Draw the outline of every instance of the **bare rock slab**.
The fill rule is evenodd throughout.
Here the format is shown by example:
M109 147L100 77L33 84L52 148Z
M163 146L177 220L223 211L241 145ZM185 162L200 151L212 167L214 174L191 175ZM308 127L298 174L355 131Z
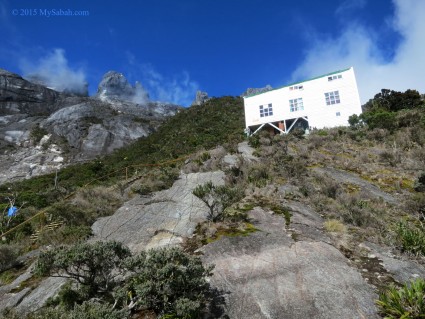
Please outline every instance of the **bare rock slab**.
M35 311L41 308L46 302L50 298L55 296L59 291L62 286L66 283L67 279L63 278L53 277L49 277L41 282L39 286L29 293L16 308L17 311L21 313L27 313Z
M100 219L93 224L92 229L96 240L116 240L125 244L134 252L157 247L182 243L183 237L191 237L198 223L206 220L208 209L205 204L191 193L196 186L210 181L217 185L224 185L224 174L221 170L213 172L182 174L170 189L155 193L151 198L135 198L124 204L114 215Z
M295 241L289 236L284 224L284 218L256 209L251 216L254 224L260 231L245 237L235 237L223 238L202 248L204 263L215 264L214 274L210 283L224 293L226 301L226 312L230 318L275 319L287 318L292 319L318 318L322 319L359 318L378 318L374 301L378 298L370 285L366 283L358 271L349 265L346 258L334 247L320 240Z
M363 242L360 246L370 251L369 256L373 256L378 258L386 271L391 274L394 279L398 282L403 284L409 281L413 280L417 278L425 278L425 266L403 257L397 257L392 254L390 249L382 247L376 244L368 242Z

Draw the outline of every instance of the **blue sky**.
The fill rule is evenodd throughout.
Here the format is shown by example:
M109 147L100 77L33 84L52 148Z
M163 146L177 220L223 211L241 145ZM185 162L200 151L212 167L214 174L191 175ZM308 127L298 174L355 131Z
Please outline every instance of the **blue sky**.
M62 88L79 86L85 81L89 83L89 92L94 95L103 74L110 70L122 72L132 84L139 80L153 99L189 105L194 98L196 90L206 91L210 96L239 95L249 87L278 86L352 66L355 70L362 102L366 101L383 88L399 90L416 89L425 94L425 45L423 40L425 0L345 0L309 1L263 0L173 0L116 1L50 0L0 0L0 28L2 32L0 47L0 67L23 75L39 73L50 78L52 87ZM61 11L85 11L83 16L53 15Z

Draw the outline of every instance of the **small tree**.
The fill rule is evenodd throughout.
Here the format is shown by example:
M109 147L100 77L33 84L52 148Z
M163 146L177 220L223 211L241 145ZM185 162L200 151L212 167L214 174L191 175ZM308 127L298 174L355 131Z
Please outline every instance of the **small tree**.
M117 242L113 241L109 242L82 243L69 247L62 247L42 253L36 263L34 272L39 275L46 275L54 277L61 277L74 279L80 284L84 295L89 298L100 296L100 297L111 292L116 283L115 278L121 273L113 270L119 269L123 259L128 258L131 254L128 248Z
M354 115L349 116L348 123L349 123L351 128L356 128L361 126L362 124L362 122L361 117L360 117L356 114L352 114Z
M242 192L239 189L226 186L216 186L210 181L203 185L199 185L193 190L193 194L204 202L207 206L209 208L208 219L215 222L218 221L223 220L224 216L224 212L226 208L239 201L243 196Z

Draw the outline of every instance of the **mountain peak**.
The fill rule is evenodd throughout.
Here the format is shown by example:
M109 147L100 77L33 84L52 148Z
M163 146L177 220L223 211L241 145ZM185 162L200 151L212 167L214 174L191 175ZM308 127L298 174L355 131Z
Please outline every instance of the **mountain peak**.
M139 104L147 104L149 101L149 96L147 92L139 82L136 82L134 86L131 85L127 79L123 74L116 71L108 71L103 77L98 87L96 96L102 100L119 100L128 101Z

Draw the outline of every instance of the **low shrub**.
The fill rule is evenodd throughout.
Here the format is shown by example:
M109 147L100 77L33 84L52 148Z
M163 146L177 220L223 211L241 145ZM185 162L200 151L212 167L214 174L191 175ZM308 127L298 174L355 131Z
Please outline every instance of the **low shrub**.
M401 222L397 224L396 230L397 240L400 246L402 251L412 253L410 254L425 256L425 229L411 225L406 222Z
M127 307L137 309L149 309L154 310L157 315L174 315L179 318L200 318L200 312L205 305L210 288L206 278L212 275L213 266L204 267L200 258L189 255L178 248L163 248L141 253L124 261L125 268L131 272L124 286L118 289L116 295Z
M1 272L10 268L14 266L17 262L17 258L19 255L19 249L16 245L12 245L0 244L0 272Z
M265 186L270 182L271 178L270 174L269 169L265 164L258 164L251 166L248 170L247 178L249 183L251 183L257 187L261 187Z
M129 311L127 310L119 310L113 309L112 305L86 301L81 304L77 304L69 311L64 311L64 309L60 307L58 308L52 308L50 307L42 309L37 312L28 315L26 319L50 319L54 318L69 319L122 319L128 317Z
M324 227L327 232L338 233L346 233L346 226L340 221L336 219L330 219L324 222Z
M420 192L425 192L425 172L422 172L420 176L418 176L417 181L416 179L414 187L415 191Z
M37 243L40 245L51 245L55 246L64 245L68 245L73 244L86 239L92 234L91 227L83 225L73 226L64 225L56 229L41 231L37 239Z

